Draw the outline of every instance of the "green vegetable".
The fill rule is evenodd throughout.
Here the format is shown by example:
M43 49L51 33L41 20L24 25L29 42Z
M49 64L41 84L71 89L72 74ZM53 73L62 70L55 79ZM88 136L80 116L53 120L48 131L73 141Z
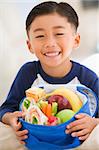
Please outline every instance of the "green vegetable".
M25 99L24 104L25 108L28 109L30 105L30 101L27 99Z
M38 121L36 117L34 115L33 117L32 124L38 124Z

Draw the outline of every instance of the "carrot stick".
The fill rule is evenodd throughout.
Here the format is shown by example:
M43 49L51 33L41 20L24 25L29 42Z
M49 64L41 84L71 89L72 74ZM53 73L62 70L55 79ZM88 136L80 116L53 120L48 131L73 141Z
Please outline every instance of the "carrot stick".
M49 117L52 115L51 106L51 104L48 104L47 107L46 112L46 116Z
M49 104L43 103L42 102L41 108L42 112L46 115L47 105Z

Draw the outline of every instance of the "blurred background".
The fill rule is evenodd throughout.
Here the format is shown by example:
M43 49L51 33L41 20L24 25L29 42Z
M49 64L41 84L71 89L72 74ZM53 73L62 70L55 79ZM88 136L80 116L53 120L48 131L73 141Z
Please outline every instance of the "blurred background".
M39 3L45 1L43 0L0 0L0 106L5 99L7 95L11 85L20 67L25 63L33 60L37 58L35 56L30 54L27 47L26 43L27 35L26 37L25 25L25 21L28 14L33 7ZM79 17L80 23L80 25L78 31L80 33L81 37L81 42L79 48L72 53L72 59L78 62L82 63L87 66L94 70L99 76L99 66L98 68L99 60L99 1L97 0L54 0L58 2L63 1L68 2L76 11Z

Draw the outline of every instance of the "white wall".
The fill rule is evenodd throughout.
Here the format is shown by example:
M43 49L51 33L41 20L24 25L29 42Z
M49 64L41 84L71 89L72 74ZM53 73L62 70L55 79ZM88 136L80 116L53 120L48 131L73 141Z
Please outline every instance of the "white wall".
M3 100L4 101L12 82L17 72L23 63L35 59L35 56L31 55L28 51L26 44L26 40L25 25L25 20L27 15L34 5L35 5L40 2L45 1L43 0L16 0L0 0L0 102L1 104ZM96 43L99 42L99 32L98 28L99 24L99 10L93 9L87 10L83 10L80 3L80 0L64 0L67 2L71 4L75 9L78 13L80 20L79 33L80 31L81 37L81 43L79 49L75 50L72 55L73 59L78 60L76 61L81 61L90 55L96 52ZM56 0L59 1L61 0Z

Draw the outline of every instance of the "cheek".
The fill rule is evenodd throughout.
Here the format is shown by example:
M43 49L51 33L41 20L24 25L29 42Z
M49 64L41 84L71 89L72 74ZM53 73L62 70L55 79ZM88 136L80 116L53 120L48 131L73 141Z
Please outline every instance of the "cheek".
M40 49L42 46L42 42L41 41L33 40L32 43L32 47L35 49Z
M32 47L33 51L37 57L40 57L41 53L41 45L36 43L32 43Z
M39 44L36 44L38 43L32 40L31 42L31 46L34 52L39 48Z
M68 50L71 46L70 41L68 40L64 40L60 43L60 47L61 46L63 50Z
M73 48L73 39L71 38L65 38L61 44L61 47L63 51L65 57L66 55L67 57L70 56L71 53Z
M72 49L74 44L74 42L73 38L69 37L64 39L62 44L64 47L64 48L68 49Z

